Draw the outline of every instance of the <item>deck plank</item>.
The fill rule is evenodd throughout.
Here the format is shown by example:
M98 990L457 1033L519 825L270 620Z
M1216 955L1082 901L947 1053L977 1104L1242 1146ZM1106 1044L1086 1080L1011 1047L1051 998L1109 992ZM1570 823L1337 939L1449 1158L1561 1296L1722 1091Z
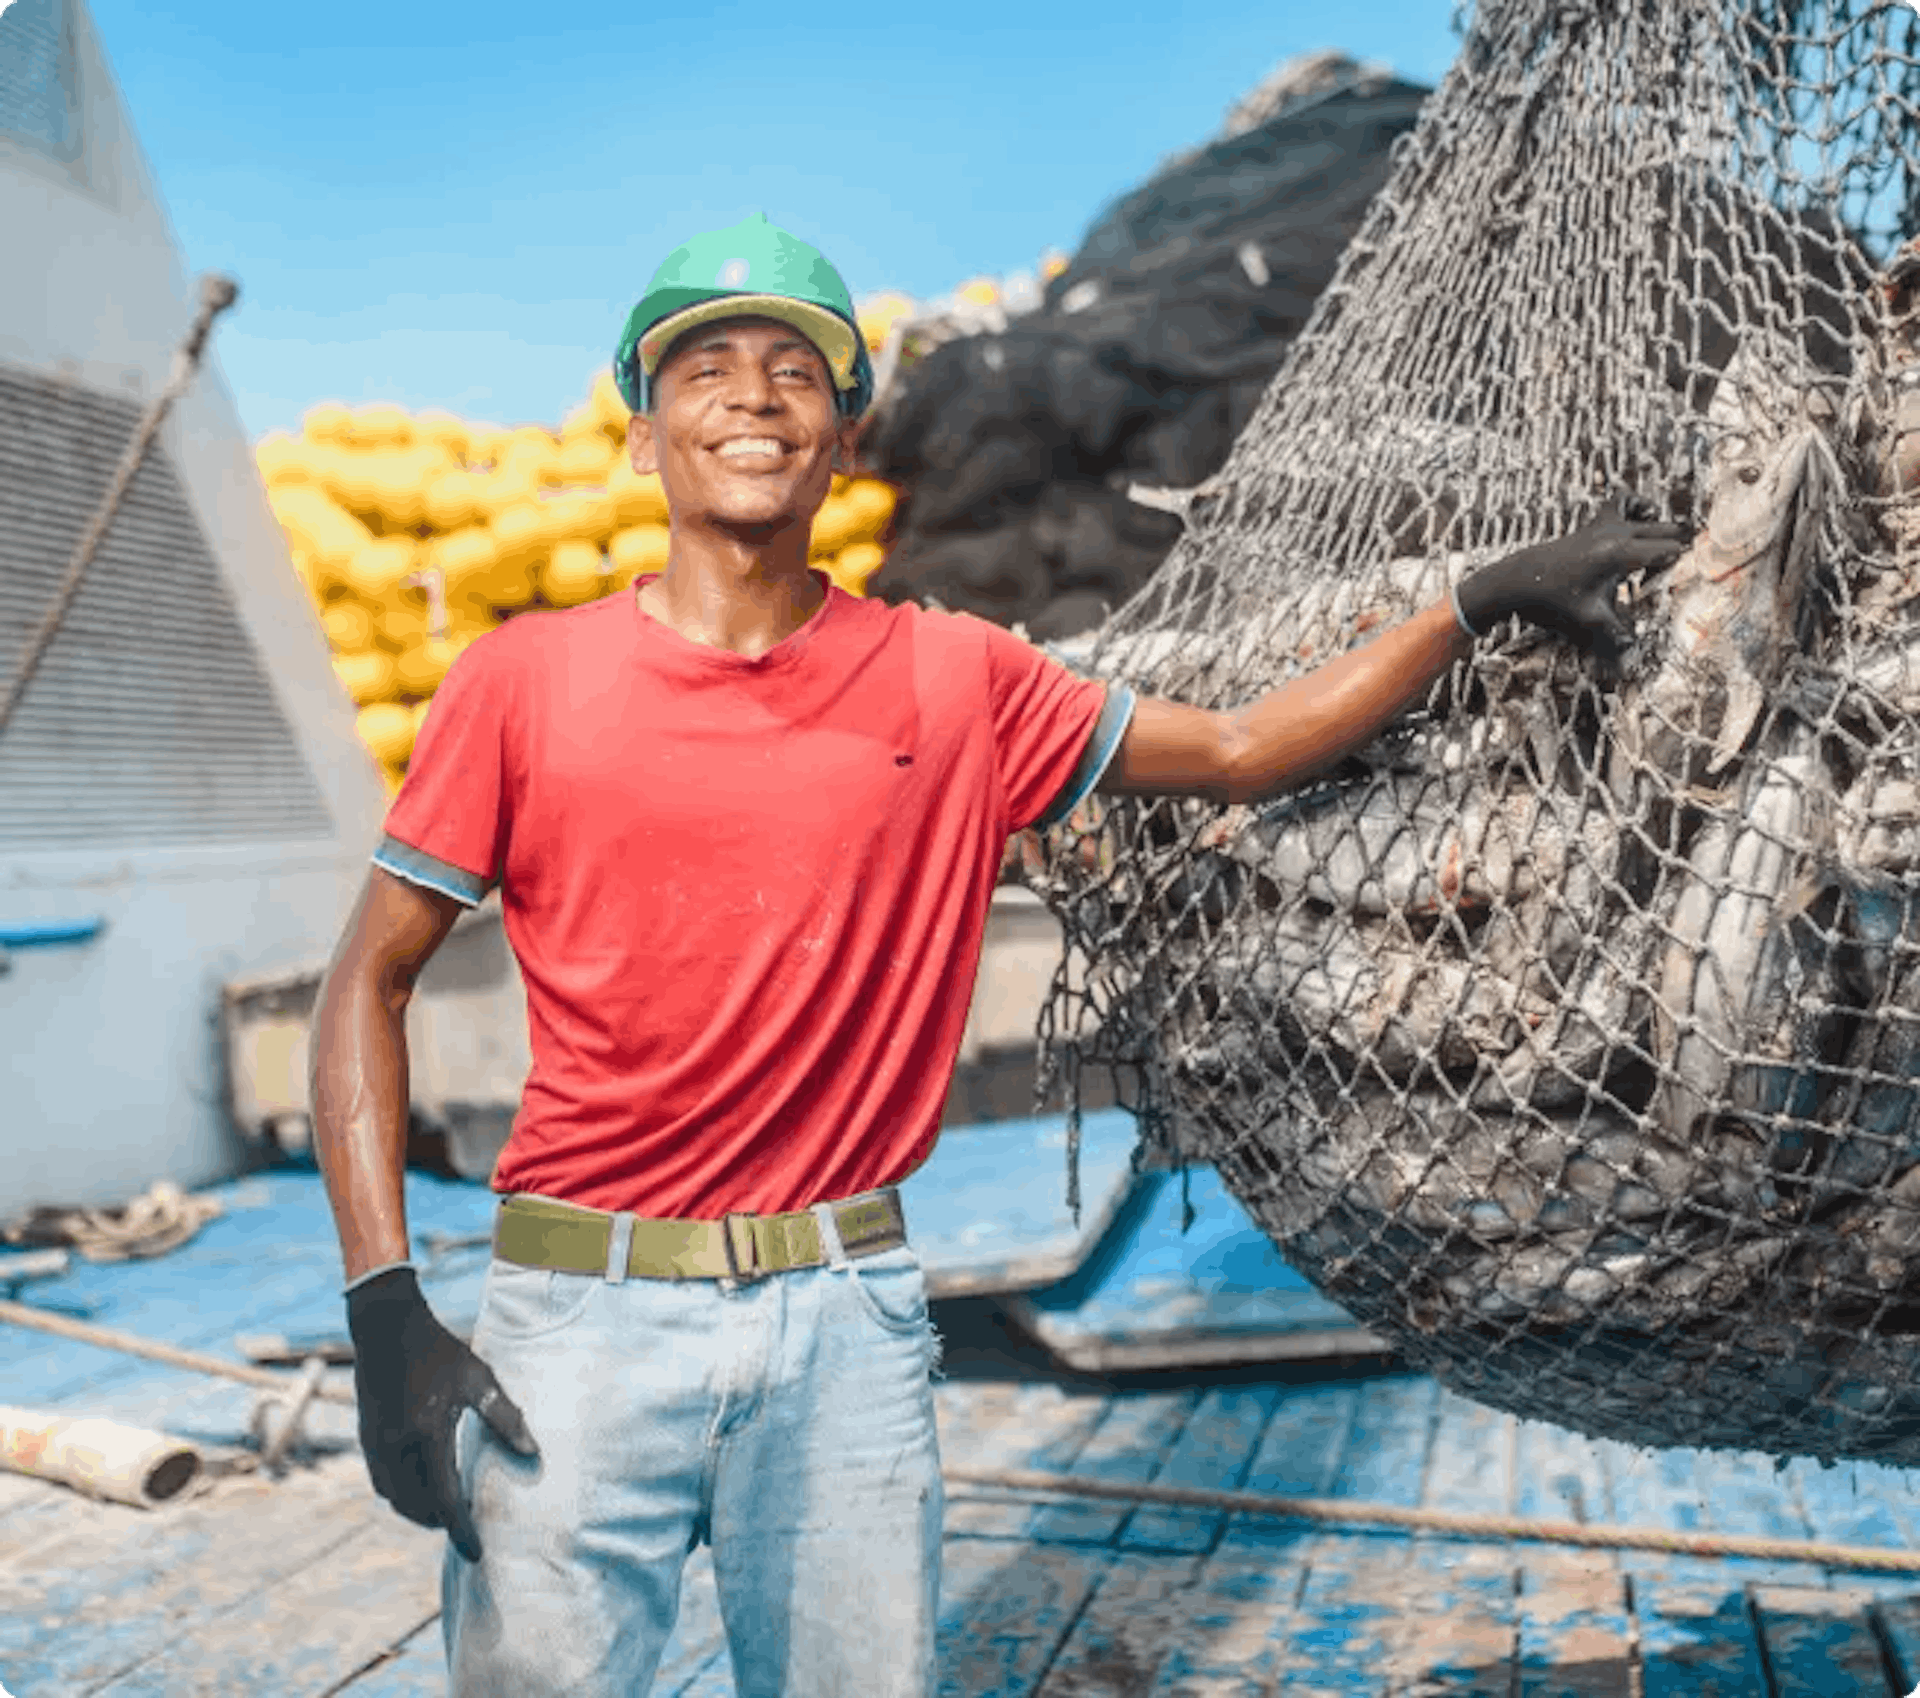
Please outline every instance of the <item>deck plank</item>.
M1904 1692L1892 1693L1870 1619L1871 1597L1865 1593L1843 1589L1756 1586L1753 1595L1775 1692L1784 1698L1843 1693L1861 1698L1903 1698Z
M1134 1484L1153 1481L1199 1405L1201 1394L1195 1390L1117 1394L1108 1400L1105 1416L1074 1458L1071 1471L1077 1476L1108 1482ZM1116 1538L1134 1513L1131 1505L1084 1500L1044 1504L1037 1509L1026 1536L1044 1543L1104 1544Z
M1239 1490L1253 1460L1259 1441L1278 1401L1281 1388L1274 1385L1216 1387L1207 1390L1154 1478L1156 1483L1204 1489ZM1120 1539L1121 1549L1202 1552L1212 1549L1228 1519L1226 1511L1142 1506L1129 1520Z
M1617 1698L1629 1691L1634 1661L1634 1627L1617 1552L1521 1544L1517 1622L1518 1698ZM1526 1517L1590 1522L1611 1519L1611 1498L1605 1474L1593 1443L1567 1429L1545 1423L1520 1422L1516 1435L1514 1511Z
M942 1458L959 1467L1068 1471L1106 1412L1106 1398L1068 1393L1048 1381L987 1388L974 1401L966 1426L942 1427ZM1030 1495L972 1486L948 1486L945 1525L948 1537L1023 1538L1038 1512Z
M1874 1615L1896 1662L1897 1690L1905 1694L1920 1690L1920 1595L1876 1600Z
M1740 1566L1722 1559L1623 1550L1618 1560L1629 1581L1645 1698L1733 1698L1765 1691L1764 1664ZM1641 1451L1607 1440L1595 1444L1607 1473L1614 1521L1691 1531L1712 1525L1702 1487L1699 1454L1689 1450Z
M1312 1497L1329 1495L1359 1406L1361 1388L1353 1384L1325 1383L1289 1388L1270 1417L1243 1481L1244 1490L1272 1495ZM1284 1522L1271 1517L1236 1514L1226 1525L1218 1549L1248 1553L1264 1550L1298 1554L1312 1535L1304 1524Z
M358 1540L377 1540L397 1516L373 1497L357 1458L339 1460L330 1473L289 1490L257 1481L233 1481L191 1504L153 1514L123 1508L118 1521L85 1521L61 1538L0 1564L0 1664L27 1692L83 1690L106 1682L147 1661L262 1590L305 1571Z
M1275 1688L1295 1698L1333 1698L1382 1691L1388 1661L1398 1648L1409 1599L1408 1540L1396 1535L1356 1531L1321 1533L1310 1545L1296 1620L1273 1660ZM1439 1387L1429 1379L1398 1376L1373 1381L1364 1388L1333 1481L1333 1495L1411 1506L1420 1500L1438 1412Z
M1198 1555L1147 1555L1128 1553L1114 1559L1034 1693L1034 1698L1146 1698L1166 1658L1172 1636L1191 1609L1192 1589L1204 1560Z
M1024 1543L999 1547L1000 1568L968 1596L965 1613L941 1625L938 1690L946 1698L1030 1698L1114 1557L1098 1547Z
M277 1698L315 1698L333 1691L382 1654L391 1652L437 1618L443 1534L419 1528L394 1516L359 1526L350 1541L206 1620L125 1674L96 1689L99 1698L192 1698L205 1693L272 1693Z
M446 1698L447 1680L444 1646L438 1618L426 1624L388 1655L351 1678L337 1690L341 1698Z
M1318 1536L1308 1524L1235 1514L1199 1574L1181 1617L1171 1626L1152 1693L1190 1698L1237 1698L1243 1694L1277 1692L1278 1666L1297 1624L1296 1605L1307 1575L1307 1560ZM1244 1490L1292 1496L1330 1496L1361 1399L1361 1387L1335 1382L1289 1387L1276 1406L1245 1473Z
M1207 1559L1165 1641L1162 1659L1150 1691L1151 1698L1252 1698L1290 1690L1278 1683L1278 1667L1296 1628L1298 1595L1306 1577L1304 1554L1310 1536L1300 1534L1298 1551L1290 1556L1282 1550L1221 1548Z
M1389 1636L1392 1646L1385 1668L1389 1689L1439 1693L1502 1690L1511 1678L1518 1634L1516 1601L1518 1556L1505 1544L1422 1536L1410 1539L1404 1569L1406 1608ZM1462 1513L1507 1513L1511 1511L1517 1422L1510 1416L1444 1391L1436 1401L1420 1499L1428 1507Z

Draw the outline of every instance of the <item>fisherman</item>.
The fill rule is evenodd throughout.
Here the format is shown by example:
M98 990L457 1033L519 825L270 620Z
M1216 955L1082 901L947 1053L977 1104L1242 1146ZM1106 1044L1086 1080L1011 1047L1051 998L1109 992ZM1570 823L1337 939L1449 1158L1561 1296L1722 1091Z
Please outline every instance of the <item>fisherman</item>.
M1621 581L1674 559L1684 533L1614 515L1468 575L1447 599L1236 712L1212 712L1080 678L1018 637L981 620L850 597L809 566L810 524L852 451L873 378L845 284L820 253L761 217L694 238L668 256L624 326L615 355L635 471L659 476L671 512L668 561L626 594L516 620L467 649L442 684L323 988L313 1040L316 1140L343 1249L363 1448L374 1485L404 1516L449 1533L442 1622L455 1695L644 1694L674 1623L684 1558L707 1540L742 1698L931 1693L943 1504L930 1380L937 1345L896 1188L931 1152L962 1033L992 888L1010 833L1062 819L1091 792L1250 801L1287 789L1368 743L1492 628L1515 615L1595 649L1618 644ZM533 1067L492 1183L503 1198L472 1346L436 1321L411 1264L401 1185L409 1090L403 1014L418 976L459 915L497 885L527 991Z

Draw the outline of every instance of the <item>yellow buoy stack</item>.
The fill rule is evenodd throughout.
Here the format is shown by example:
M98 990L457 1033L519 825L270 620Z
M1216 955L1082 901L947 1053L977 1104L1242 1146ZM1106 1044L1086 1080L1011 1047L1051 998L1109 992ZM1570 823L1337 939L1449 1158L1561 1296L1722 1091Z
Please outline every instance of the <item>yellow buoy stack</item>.
M573 607L629 588L636 577L661 571L668 556L667 506L658 478L636 475L626 455L627 410L608 374L601 374L586 402L568 414L557 434L537 426L506 428L383 403L355 408L328 402L308 410L299 435L273 432L256 444L256 461L327 640L342 687L357 706L360 736L397 790L429 699L461 649L505 619L534 607ZM858 595L883 560L897 491L879 480L837 478L812 532L811 558L843 588Z

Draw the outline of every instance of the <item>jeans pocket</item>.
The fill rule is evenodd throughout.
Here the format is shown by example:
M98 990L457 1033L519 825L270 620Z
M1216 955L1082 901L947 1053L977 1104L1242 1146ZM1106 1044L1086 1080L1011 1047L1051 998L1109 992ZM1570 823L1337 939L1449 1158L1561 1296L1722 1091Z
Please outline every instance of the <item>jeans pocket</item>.
M918 1260L910 1250L899 1249L874 1258L854 1262L854 1284L866 1311L878 1324L892 1333L909 1334L924 1329L930 1320L924 1273Z
M503 1339L532 1338L560 1330L581 1316L602 1280L595 1276L525 1266L495 1257L488 1268L478 1331Z

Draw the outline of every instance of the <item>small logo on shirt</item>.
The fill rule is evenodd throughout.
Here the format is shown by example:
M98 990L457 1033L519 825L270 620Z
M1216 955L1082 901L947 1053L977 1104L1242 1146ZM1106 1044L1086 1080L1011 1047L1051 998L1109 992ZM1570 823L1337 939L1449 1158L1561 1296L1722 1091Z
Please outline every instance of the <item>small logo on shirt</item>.
M742 257L735 257L724 262L719 269L716 280L719 286L731 289L740 288L746 283L750 274L750 265L748 260Z
M894 764L898 767L907 767L913 765L913 758L911 754L901 753L894 756Z

